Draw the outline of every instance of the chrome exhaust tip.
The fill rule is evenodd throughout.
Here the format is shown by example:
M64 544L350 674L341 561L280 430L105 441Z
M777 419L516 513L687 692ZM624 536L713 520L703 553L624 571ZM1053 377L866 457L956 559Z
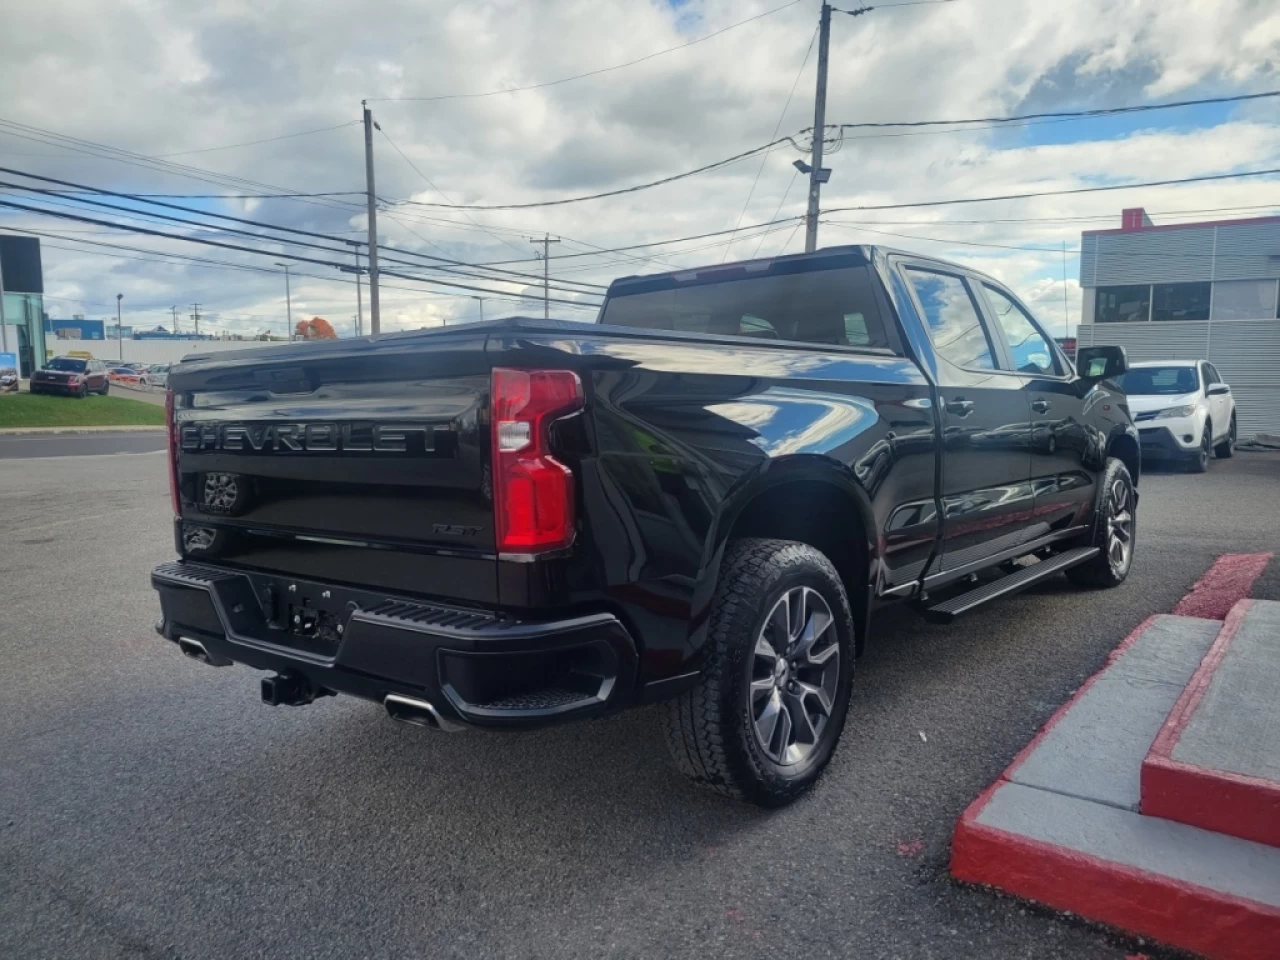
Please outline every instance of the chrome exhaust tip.
M212 653L199 641L189 637L182 636L177 639L177 643L181 652L188 657L211 666L219 667L231 665L232 661Z
M442 717L433 705L427 701L390 693L384 698L383 705L391 718L400 722L447 732L460 732L466 728Z

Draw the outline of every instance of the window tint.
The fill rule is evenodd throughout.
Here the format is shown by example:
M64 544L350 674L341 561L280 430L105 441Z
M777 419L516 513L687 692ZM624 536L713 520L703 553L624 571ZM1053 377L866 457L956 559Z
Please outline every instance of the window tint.
M866 266L811 267L775 264L776 274L758 275L736 268L724 279L705 281L665 276L623 285L609 294L599 322L605 324L650 329L877 348L889 347L875 298L873 280Z
M56 357L47 364L48 369L66 372L85 372L86 368L86 361L81 359L62 357Z
M962 279L957 276L907 267L907 273L923 308L928 332L938 354L957 366L975 369L995 369L992 351L976 308Z
M1019 306L1000 290L988 284L984 284L988 301L1007 339L1013 359L1014 368L1020 372L1035 374L1058 374L1059 372L1053 349L1045 337L1035 328L1030 319Z
M1158 284L1153 286L1151 320L1156 321L1203 321L1209 319L1210 296L1211 283L1207 282Z
M1151 286L1143 285L1101 287L1096 290L1095 313L1095 322L1101 323L1112 322L1144 322L1150 319Z
M1277 315L1277 281L1273 279L1263 280L1219 281L1213 284L1212 320L1244 320L1269 319Z

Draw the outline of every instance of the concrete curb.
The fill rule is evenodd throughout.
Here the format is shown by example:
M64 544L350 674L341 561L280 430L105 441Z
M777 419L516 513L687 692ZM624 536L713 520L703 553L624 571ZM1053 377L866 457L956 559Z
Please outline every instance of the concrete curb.
M1141 767L1141 813L1280 848L1280 784L1264 779L1181 762L1172 755L1213 680L1245 618L1252 601L1243 599L1232 609L1219 636L1183 692L1152 745Z
M950 870L956 879L993 888L1213 958L1248 960L1270 955L1271 946L1280 941L1280 910L1263 904L1020 834L980 822L979 818L999 790L1013 785L1014 775L1072 709L1159 618L1157 614L1141 622L1108 657L1106 663L1061 706L1007 768L961 815L953 834Z
M145 433L164 432L167 428L163 425L123 425L119 426L83 426L61 427L7 428L0 430L0 436L29 436L78 434L89 435L107 433Z

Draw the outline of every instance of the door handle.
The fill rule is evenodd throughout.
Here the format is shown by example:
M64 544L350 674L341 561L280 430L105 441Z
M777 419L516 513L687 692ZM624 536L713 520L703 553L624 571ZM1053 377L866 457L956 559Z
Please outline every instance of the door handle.
M946 403L945 408L948 413L961 418L969 416L973 412L974 406L973 401L960 398L956 398Z
M1043 414L1048 412L1051 408L1051 402L1045 399L1037 399L1032 402L1030 406L1034 412Z

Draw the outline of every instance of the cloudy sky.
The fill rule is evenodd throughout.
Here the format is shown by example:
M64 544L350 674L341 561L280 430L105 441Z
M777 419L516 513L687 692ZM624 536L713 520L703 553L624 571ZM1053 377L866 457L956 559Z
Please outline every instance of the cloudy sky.
M361 100L367 98L382 131L374 136L381 238L395 256L423 264L398 271L486 287L485 316L536 311L540 269L528 237L552 235L552 281L562 284L555 315L589 321L594 294L613 277L801 250L804 232L792 222L751 227L803 213L806 186L791 165L801 154L791 145L664 186L601 200L522 210L458 210L418 204L505 204L556 200L647 183L733 156L811 125L819 0L525 0L498 2L443 0L224 0L45 0L4 6L0 25L0 166L122 192L219 195L169 201L323 234L308 240L331 249L364 232ZM827 121L837 123L994 117L1253 93L1280 88L1280 6L1270 0L964 0L896 6L889 1L863 16L833 15ZM995 127L850 131L833 157L823 209L1042 191L1280 167L1280 98L1184 108L1109 118ZM249 332L286 327L282 261L292 265L294 317L322 315L348 333L357 309L352 275L299 258L351 263L350 257L199 227L141 218L136 201L115 201L128 212L87 209L72 196L37 195L8 186L0 199L258 249L252 254L0 209L0 227L41 230L50 315L112 315L117 292L135 324L168 323L172 304L186 327L191 303L200 302L206 328ZM1055 331L1080 315L1076 258L1081 229L1118 226L1121 207L1144 205L1158 223L1280 212L1280 177L1021 200L830 214L820 244L883 242L971 263L1012 284ZM482 306L468 291L388 276L383 287L384 329L476 319ZM481 281L435 271L410 251L529 274ZM734 229L740 233L607 255L595 251ZM323 193L335 196L240 199L227 194ZM642 58L635 65L513 93ZM35 183L4 173L4 183Z

